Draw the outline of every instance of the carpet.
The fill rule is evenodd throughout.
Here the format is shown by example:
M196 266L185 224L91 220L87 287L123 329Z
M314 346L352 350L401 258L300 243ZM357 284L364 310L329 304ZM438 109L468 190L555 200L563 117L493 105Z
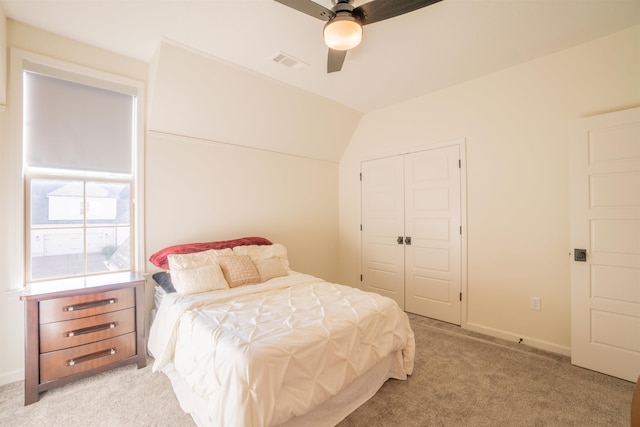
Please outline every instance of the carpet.
M406 426L577 426L628 427L634 383L571 365L568 357L534 349L530 347L466 331L456 326L410 314L412 327L416 333L417 357L413 375L406 381L388 380L375 396L340 423L340 427L397 425Z
M410 426L587 426L628 427L634 383L573 366L568 358L517 344L466 331L456 326L415 315L409 315L416 337L417 351L414 373L407 381L388 380L375 396L340 423L339 427ZM150 363L146 368L138 369L133 364L42 393L40 402L24 407L24 385L22 381L0 387L0 426L152 426L194 426L192 419L180 409L168 379L165 375L151 373Z

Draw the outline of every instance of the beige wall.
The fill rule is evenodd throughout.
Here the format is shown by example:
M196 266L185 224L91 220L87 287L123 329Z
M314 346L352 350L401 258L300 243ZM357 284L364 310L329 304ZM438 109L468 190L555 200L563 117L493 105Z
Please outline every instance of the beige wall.
M181 136L172 136L151 132L147 138L146 175L146 248L147 256L162 248L181 243L223 240L249 236L260 236L285 245L292 269L309 273L333 281L337 279L338 225L337 211L338 163L329 162ZM153 287L147 286L147 309L151 309ZM159 270L149 263L148 272Z
M337 279L337 176L338 162L362 115L336 103L283 85L186 48L165 42L161 44L152 63L146 164L147 172L147 251L151 253L168 245L192 241L215 240L254 235L260 235L287 245L293 268L333 280Z
M570 346L570 273L568 167L568 125L576 118L623 109L640 105L640 26L619 33L369 114L364 117L342 159L340 166L340 281L358 286L360 250L359 217L359 183L357 179L361 161L385 153L406 151L459 138L466 138L467 158L467 206L468 280L466 298L468 328L511 339L525 338L525 343L568 354ZM541 296L542 311L532 311L529 307L530 296Z
M152 63L148 130L199 138L333 162L337 163L350 140L362 114L339 104L285 85L274 80L265 78L192 50L165 41L160 46Z
M162 43L152 62L146 161L146 251L150 254L164 247L181 243L229 239L246 236L262 236L285 245L288 249L291 267L333 281L337 280L338 224L338 161L362 114L328 100L282 85L189 49L169 43Z
M6 106L6 86L7 78L6 74L7 70L7 21L6 16L1 6L0 7L0 111L3 111Z
M18 365L16 361L23 354L19 351L5 351L13 343L3 327L0 331L0 374L0 383L1 385L3 376L7 378L4 382L18 379ZM8 141L8 114L4 109L6 98L6 64L2 63L0 70L0 91L0 141L0 171L4 171L7 159L6 148ZM7 325L15 323L15 318L20 318L22 311L17 301L17 296L4 292L0 287L0 325ZM7 239L7 232L10 228L5 211L4 202L0 206L0 272L6 268L6 261L1 260L10 248ZM0 6L0 49L6 50L7 22L3 11ZM6 200L7 190L6 181L0 172L0 200ZM6 278L0 276L0 280L6 280Z
M147 173L146 228L147 254L168 246L181 243L231 239L246 236L261 236L287 246L291 268L331 280L337 280L338 220L337 216L338 164L334 163L184 137L176 137L153 133L148 136ZM149 264L149 271L156 269Z

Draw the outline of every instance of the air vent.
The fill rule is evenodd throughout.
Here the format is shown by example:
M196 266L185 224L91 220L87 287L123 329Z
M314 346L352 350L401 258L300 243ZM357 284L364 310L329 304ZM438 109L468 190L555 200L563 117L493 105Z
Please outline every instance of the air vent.
M288 68L299 70L307 66L307 64L288 54L281 51L279 51L272 55L271 60L284 66Z

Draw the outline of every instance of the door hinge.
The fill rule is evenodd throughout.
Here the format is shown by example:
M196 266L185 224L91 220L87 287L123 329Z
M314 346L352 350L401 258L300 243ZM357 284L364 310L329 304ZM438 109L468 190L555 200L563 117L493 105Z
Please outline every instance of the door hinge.
M363 280L363 276L361 273L360 278L361 283Z
M360 231L364 230L363 229L362 224L360 224Z
M461 159L459 159L459 168L461 168Z
M361 182L362 180L362 173L359 174L360 180Z
M459 296L459 300L462 301L462 294L460 291Z
M460 226L459 229L460 235L462 235L462 226Z

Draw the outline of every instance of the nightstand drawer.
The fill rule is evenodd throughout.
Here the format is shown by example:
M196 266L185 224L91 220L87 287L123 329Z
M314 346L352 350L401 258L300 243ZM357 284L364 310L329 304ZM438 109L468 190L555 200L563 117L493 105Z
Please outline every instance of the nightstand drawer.
M121 335L135 331L135 308L130 308L123 310L72 320L43 324L40 328L40 352L43 353L86 344Z
M135 301L134 291L131 287L117 290L84 295L44 300L39 303L39 320L40 324L80 318L124 309L134 307Z
M135 333L128 334L105 340L72 348L51 352L40 355L40 382L42 383L58 379L108 365L123 359L136 355L136 338Z

